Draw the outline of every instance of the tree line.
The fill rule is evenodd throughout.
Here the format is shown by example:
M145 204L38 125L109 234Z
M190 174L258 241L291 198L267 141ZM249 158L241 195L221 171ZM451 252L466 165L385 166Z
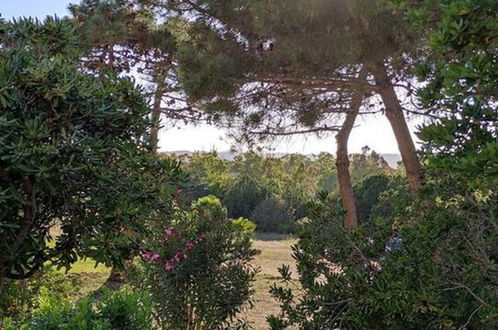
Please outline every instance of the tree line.
M330 194L330 207L340 206L340 195L334 156L328 153L309 156L298 154L291 154L281 157L265 157L253 152L244 153L231 160L220 158L215 152L187 154L178 156L183 164L183 168L191 183L185 191L193 199L209 195L217 196L227 208L230 216L234 218L242 217L247 218L256 223L257 230L275 232L292 232L296 221L306 216L306 203L320 194ZM389 182L404 181L404 168L400 167L396 169L391 168L382 156L364 146L362 153L351 155L351 179L354 190L358 193L374 182L373 175L381 184L370 190L371 201L362 200L358 201L361 212L360 221L365 221L371 216L364 210L373 208L373 202L387 187Z

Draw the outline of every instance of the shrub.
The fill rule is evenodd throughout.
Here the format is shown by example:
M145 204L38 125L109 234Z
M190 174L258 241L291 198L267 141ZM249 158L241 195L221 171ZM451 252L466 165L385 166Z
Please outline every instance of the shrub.
M393 219L402 214L403 214L406 207L414 202L414 197L410 192L406 184L406 178L402 176L391 177L384 191L380 192L377 198L377 202L371 206L370 219L374 219L377 217L381 217L387 219Z
M153 304L150 296L147 291L134 292L131 290L126 288L118 291L109 291L105 292L104 297L98 304L97 306L100 318L106 321L109 325L111 329L135 330L142 329L151 329L152 327Z
M150 111L141 89L136 88L133 80L119 77L113 72L102 73L98 78L80 69L80 59L84 55L78 47L78 39L71 21L48 18L43 22L27 19L6 23L0 20L0 155L0 274L0 278L23 279L32 276L48 261L67 267L81 256L90 257L109 266L119 265L133 251L146 229L145 224L152 213L167 212L171 207L169 199L176 169L174 163L150 157L148 138L150 123L147 118ZM50 234L50 229L57 222L63 234L54 239ZM48 246L47 240L56 242Z
M233 182L224 199L223 202L229 210L229 216L234 218L239 217L250 217L252 211L260 202L266 199L269 193L266 187L256 178L251 177L247 175L242 175Z
M372 210L374 206L378 204L379 196L386 190L390 180L390 177L386 175L374 175L368 177L363 180L358 184L354 186L354 194L356 199L358 216L358 220L361 222L365 222L371 219Z
M59 300L67 299L77 293L81 286L81 282L75 278L69 280L61 273L50 267L45 267L31 278L26 280L14 280L4 279L0 289L0 319L11 318L20 321L29 316L30 312L38 308L40 303L40 295L44 292L54 299Z
M266 232L287 233L291 233L293 230L294 222L293 213L286 201L279 199L267 199L256 206L252 213L250 218L256 223L256 227L258 231Z
M48 296L41 297L40 307L34 311L31 321L21 327L22 329L37 330L76 329L104 329L110 325L104 321L97 318L92 309L91 299L87 298L83 300L73 307L68 301L61 301Z
M354 186L354 192L357 204L359 222L364 223L368 221L372 221L375 217L391 218L398 214L413 200L412 196L408 190L406 183L406 178L401 176L392 176L384 174L370 176L366 178L358 184Z
M19 327L20 329L33 330L79 329L86 330L103 330L107 329L124 330L152 329L152 315L153 305L148 294L143 292L134 292L127 288L124 288L119 291L104 291L100 302L93 303L90 297L85 298L75 305L70 304L67 300L56 299L45 291L40 298L40 306L34 310L31 319ZM12 322L6 323L6 329L17 329Z
M236 317L244 305L251 302L253 291L251 284L256 273L250 263L256 252L251 246L251 237L255 226L245 219L231 220L227 218L227 211L215 197L210 196L199 199L188 211L178 211L171 226L161 230L149 241L150 251L144 252L142 264L130 277L139 288L150 289L156 306L157 318L163 327L170 329L220 329L242 324Z
M272 329L283 329L291 325L296 325L303 329L454 329L458 328L479 329L493 329L498 323L497 269L498 248L498 238L496 229L497 195L481 198L458 198L444 201L440 200L428 210L424 202L419 206L411 204L404 215L390 220L379 218L354 230L345 230L342 224L342 218L321 201L311 204L309 222L299 230L299 241L294 248L301 290L297 292L285 287L274 286L271 291L281 304L283 314L267 318ZM288 267L282 267L280 271L285 280L291 281Z

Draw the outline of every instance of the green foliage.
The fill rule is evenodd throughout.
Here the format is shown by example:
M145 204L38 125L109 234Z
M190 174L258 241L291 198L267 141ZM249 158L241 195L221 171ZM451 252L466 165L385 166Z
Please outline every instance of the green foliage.
M422 107L440 117L422 127L419 134L424 143L427 177L423 198L419 201L407 197L406 188L397 180L387 183L374 176L371 183L358 188L362 190L382 188L367 197L376 196L375 200L366 200L372 220L349 232L343 228L341 217L322 200L312 204L308 223L301 229L299 242L294 249L302 291L298 292L276 286L271 291L280 300L283 315L268 318L272 329L282 329L294 324L304 329L465 329L495 329L498 323L498 270L496 262L498 255L496 172L497 138L496 132L497 36L497 2L472 0L452 1L400 1L393 1L395 10L411 21L430 47L430 55L416 70L426 84L419 92ZM291 281L288 268L282 267L281 274L287 281ZM360 193L360 204L364 201Z
M195 153L183 161L183 167L185 171L189 176L191 184L188 190L194 200L207 195L214 195L220 198L225 194L231 181L230 172L230 161L220 159L216 153Z
M496 294L497 267L494 261L498 256L496 227L496 195L484 202L472 198L441 202L427 213L423 207L416 207L392 220L379 218L352 231L345 230L342 225L342 219L322 201L311 204L310 219L299 233L299 241L294 249L301 289L295 290L274 286L270 292L280 301L283 316L273 316L268 319L272 329L283 329L294 324L303 329L424 329L428 328L449 329L464 327L475 329L490 329L498 325L498 300ZM280 271L285 280L291 281L288 268L284 267Z
M169 30L176 40L179 78L190 103L205 111L209 119L229 128L239 140L255 145L260 141L294 133L313 133L324 135L332 132L348 108L352 97L360 89L371 86L356 78L362 64L382 63L387 59L394 62L395 58L413 48L413 36L402 19L393 15L385 1L367 0L316 0L312 1L292 0L180 0L176 1L156 0L139 0L139 4L148 9L151 14L167 19ZM406 64L403 58L398 63Z
M178 165L174 161L156 159L150 156L147 140L150 123L146 119L149 110L140 89L135 87L133 80L120 78L112 72L104 72L98 77L85 73L80 66L80 50L73 25L69 21L47 18L45 22L26 20L2 24L0 36L0 182L0 277L23 278L31 276L48 260L58 265L68 266L77 260L79 254L110 265L120 265L123 257L128 257L138 243L152 212L169 212L170 198L179 175ZM57 237L50 236L50 229L58 223L63 233Z
M56 272L52 267L44 267L36 274L32 278L20 281L5 279L0 284L0 319L12 318L19 321L29 316L31 312L39 307L41 295L48 295L56 300L67 300L77 293L81 286L80 280L74 278L68 280L62 273Z
M256 206L266 199L269 193L264 185L254 177L252 177L246 174L239 177L233 182L233 186L229 189L224 199L223 200L230 212L230 217L249 217Z
M91 300L88 298L81 301L73 308L69 302L65 301L56 300L49 297L42 297L39 308L33 312L32 322L31 321L20 328L23 329L54 329L103 329L109 326L107 322L97 319L92 311Z
M383 157L374 151L369 148L368 146L364 146L361 153L351 155L351 162L350 166L351 178L353 183L357 183L361 181L369 176L379 174L387 174L392 172L392 170L387 163Z
M129 74L133 71L144 74L148 78L157 74L159 64L165 70L169 64L162 57L171 54L175 47L172 37L165 24L156 24L150 12L133 6L129 0L83 0L76 4L70 4L69 9L73 17L73 22L78 34L80 46L85 50L86 54L85 64L89 69L98 71L112 68L121 73Z
M250 218L255 222L258 230L264 232L287 233L293 232L294 222L294 218L288 204L283 200L269 199L263 201L258 205L253 210Z
M413 200L413 196L409 191L404 177L397 175L394 176L385 174L367 176L365 179L354 186L354 193L357 205L358 217L361 223L371 222L377 217L388 219L392 219L402 212L406 206L410 204Z
M221 91L221 95L229 95L235 91L237 87L230 78L237 75L235 60L225 52L219 53L214 56L210 56L205 53L206 49L200 50L188 45L182 45L179 49L177 55L181 65L180 78L182 78L182 86L189 95L192 100L197 101L211 96L215 93ZM227 108L230 109L229 103ZM220 105L219 101L217 104Z
M256 229L256 224L253 222L247 219L240 217L242 218L233 219L232 222L232 226L239 232L243 235L247 235L250 237L252 236Z
M156 317L161 326L168 329L223 329L242 326L244 322L236 318L244 307L250 307L253 291L251 285L257 272L250 263L257 251L251 248L251 240L254 224L244 219L231 220L227 218L227 211L216 197L207 196L192 204L191 210L178 210L172 219L171 226L165 229L163 221L158 221L155 234L148 242L149 251L143 252L143 260L130 276L136 286L150 290L156 306Z
M409 205L414 202L414 198L407 187L405 178L400 176L391 177L387 185L383 191L378 195L376 203L372 205L369 218L374 220L377 216L389 220L396 219L399 215L403 213L407 205ZM365 185L365 188L369 189Z
M103 299L99 302L97 307L99 312L99 316L103 319L110 325L110 329L121 329L125 330L144 329L151 329L153 320L152 316L153 304L147 291L134 292L128 289L122 289L119 291L109 291L104 293Z
M243 216L257 222L257 230L268 231L280 231L287 232L291 231L292 223L306 215L304 206L309 199L314 197L321 191L326 191L335 197L338 192L335 158L331 154L325 153L310 157L294 154L278 158L260 156L252 151L239 156L232 160L221 159L215 153L195 154L184 159L183 167L190 178L191 185L186 189L194 198L212 194L220 198L228 209L229 216L234 217ZM393 172L382 157L365 146L362 153L351 155L351 172L353 183L358 185L366 178L373 175L387 175ZM272 210L273 205L276 209Z
M358 214L358 220L362 223L371 220L372 216L372 209L378 205L380 195L386 191L390 180L390 177L386 175L374 175L366 178L359 184L354 187L354 195L356 199L357 210Z
M497 179L498 132L495 125L498 120L496 108L498 72L498 55L496 51L498 44L498 3L493 0L447 0L436 3L429 1L414 2L397 0L393 2L396 7L428 41L431 53L430 61L426 61L415 70L427 85L418 92L423 106L432 110L443 118L433 121L421 128L419 135L423 141L428 165L427 170L432 171L435 184L444 184L453 187L451 194L461 190L496 189L498 183Z
M127 330L152 329L152 317L153 305L148 294L144 292L134 292L127 288L118 291L104 291L102 296L98 302L92 303L91 297L87 297L76 304L72 305L65 300L55 299L54 297L47 295L42 296L40 300L40 306L34 310L30 321L20 325L19 329L34 330L69 329L67 330L85 329L90 330L119 329ZM6 329L15 329L14 327L10 328Z

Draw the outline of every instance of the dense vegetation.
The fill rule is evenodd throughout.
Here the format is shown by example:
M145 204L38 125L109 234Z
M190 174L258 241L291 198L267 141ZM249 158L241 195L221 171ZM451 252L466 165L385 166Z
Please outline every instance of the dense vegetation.
M70 21L47 18L44 24L27 19L16 23L2 23L0 66L2 91L0 95L1 119L0 123L1 187L0 203L1 207L0 278L20 279L30 277L46 262L67 266L76 261L78 256L87 256L109 265L122 263L123 257L127 257L138 243L145 224L155 212L167 212L170 199L168 185L177 179L176 166L173 162L151 157L147 139L149 123L147 118L148 108L139 88L135 87L131 79L118 77L115 72L110 71L96 77L81 70L79 60L84 54L78 46L78 38ZM51 237L50 230L56 222L62 233L56 238ZM54 241L53 246L47 246L47 241ZM121 235L125 228L129 235Z
M306 216L305 206L309 200L324 192L331 194L331 201L339 201L339 189L337 181L337 171L334 158L331 154L323 153L312 156L293 154L280 157L263 157L254 152L250 152L238 156L231 160L219 158L216 153L201 153L180 156L185 173L189 176L191 184L186 190L194 199L211 194L217 196L228 209L230 218L245 217L256 223L258 231L290 233L296 221ZM389 182L398 180L403 174L403 168L392 169L382 157L365 146L362 153L351 155L351 176L354 189L358 191L357 195L360 221L364 221L369 218L374 199L387 188Z
M292 250L297 275L288 264L279 269L283 281L272 284L271 292L281 311L267 318L270 329L493 329L498 327L498 6L497 0L314 0L85 0L70 6L71 18L0 20L0 266L0 327L8 329L242 329L250 326L241 314L255 302L253 285L259 270L252 263L258 252L250 246L254 230L292 234L298 239ZM235 142L258 151L260 143L293 134L336 134L337 155L263 157L253 150L228 161L208 152L176 157L156 153L161 120L192 123L202 121L228 129ZM393 170L379 154L365 147L360 154L349 154L347 146L357 117L381 114L387 117L399 147L402 163ZM82 282L64 271L85 260L112 267L110 286L82 295ZM417 152L405 120L406 115L424 117L424 124L416 129L422 145Z

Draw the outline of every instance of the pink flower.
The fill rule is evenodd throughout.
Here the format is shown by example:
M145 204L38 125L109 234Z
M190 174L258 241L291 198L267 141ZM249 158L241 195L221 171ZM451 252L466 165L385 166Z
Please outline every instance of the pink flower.
M160 257L160 255L156 253L152 252L147 252L142 255L144 259L149 260L153 262L157 261Z
M168 262L165 263L164 268L168 273L170 271L173 270L174 266L174 264L168 261Z
M176 230L172 227L170 227L164 230L164 234L167 236L174 236L176 234Z
M188 256L183 252L180 251L176 252L176 253L173 258L176 262L180 262L181 260L186 258Z
M187 242L186 245L187 249L190 250L194 249L195 248L195 244L192 242Z

